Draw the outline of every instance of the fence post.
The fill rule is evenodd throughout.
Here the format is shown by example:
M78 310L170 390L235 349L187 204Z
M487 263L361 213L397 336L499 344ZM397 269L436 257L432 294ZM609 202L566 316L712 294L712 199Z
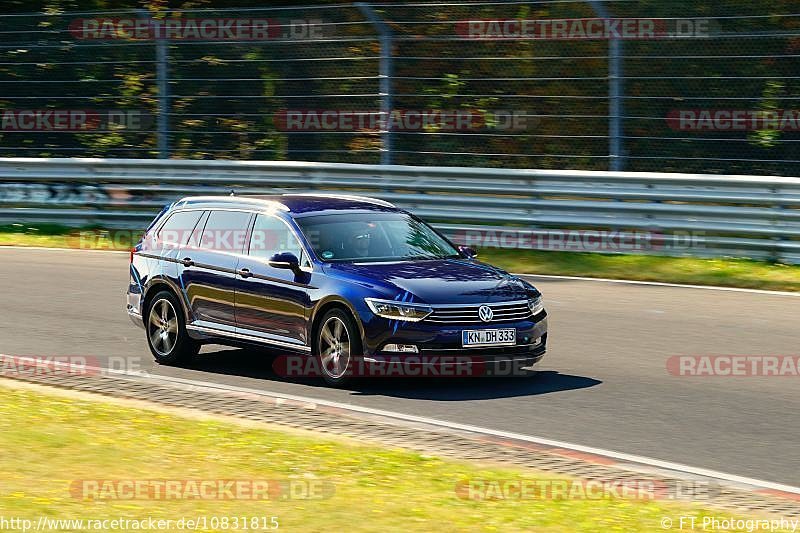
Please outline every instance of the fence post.
M158 157L162 159L170 158L169 137L169 113L170 107L169 103L168 42L164 35L163 26L158 25L146 10L140 9L138 12L140 17L146 19L150 22L155 41L156 63L156 76L158 96L157 123L157 143Z
M609 78L609 122L608 126L609 144L609 171L624 171L625 163L623 153L622 137L623 133L622 121L624 116L623 107L624 88L623 55L622 41L618 38L610 37L609 44L608 74ZM605 19L612 17L601 0L589 0L590 5L598 16Z
M156 40L157 79L158 91L158 121L157 125L158 133L158 148L159 158L166 159L170 158L169 137L169 112L170 108L169 101L168 57L167 52L167 40L160 35Z
M364 16L371 22L378 32L380 44L379 78L380 82L379 92L381 97L381 115L385 121L385 125L382 131L382 143L380 163L384 165L392 164L392 149L391 115L393 108L392 81L393 62L392 49L392 31L370 5L362 2L354 3Z

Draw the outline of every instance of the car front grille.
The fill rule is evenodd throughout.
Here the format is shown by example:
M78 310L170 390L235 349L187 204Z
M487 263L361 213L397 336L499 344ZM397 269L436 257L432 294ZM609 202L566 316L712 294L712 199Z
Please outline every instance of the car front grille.
M491 324L528 319L532 314L527 301L521 301L508 302L447 306L432 306L433 312L423 320L428 322L454 324ZM493 316L491 320L487 322L482 320L479 315L479 308L485 305L492 309Z

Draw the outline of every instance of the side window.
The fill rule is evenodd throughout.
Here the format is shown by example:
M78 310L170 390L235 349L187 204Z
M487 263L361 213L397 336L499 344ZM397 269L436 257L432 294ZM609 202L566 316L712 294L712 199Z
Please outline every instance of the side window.
M187 243L199 220L204 211L183 211L172 214L158 232L157 239L167 246L179 246Z
M294 235L284 222L274 217L266 215L258 215L256 219L251 238L249 251L249 255L260 258L267 259L278 253L289 252L293 253L300 261L301 265L305 263L305 258L302 252L302 248Z
M210 213L200 240L200 248L232 253L241 253L245 246L245 240L251 213L234 211L220 211L210 211Z

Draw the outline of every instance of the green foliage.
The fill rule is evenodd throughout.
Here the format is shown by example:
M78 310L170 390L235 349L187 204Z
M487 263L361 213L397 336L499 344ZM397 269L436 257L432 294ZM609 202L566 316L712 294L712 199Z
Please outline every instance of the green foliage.
M315 19L323 23L323 40L218 42L176 41L169 43L170 141L173 158L283 159L378 163L382 136L376 131L286 132L275 120L282 109L379 111L381 103L378 75L380 48L375 29L357 7L317 1L311 10L288 1L239 0L235 7L219 0L145 1L69 0L5 1L5 13L31 13L2 19L12 31L0 34L0 108L109 109L140 110L152 120L143 130L118 129L107 132L0 132L0 155L156 157L155 117L159 106L153 41L80 41L67 30L80 13L143 9L157 17L267 17L282 22ZM419 131L396 131L393 136L395 163L503 167L608 169L608 40L509 40L464 38L461 21L492 19L583 19L597 17L589 2L548 3L423 6L398 3L376 7L393 32L393 108L403 110L472 111L485 119L484 129L447 131L432 126ZM622 41L624 78L623 145L628 170L788 174L800 173L800 143L795 132L773 130L708 132L675 130L665 118L673 111L683 109L733 109L771 111L796 108L800 54L796 32L800 17L778 16L796 12L792 0L779 0L770 4L741 0L700 4L686 0L667 1L606 2L613 17L693 19L709 17L708 37L628 40ZM498 110L525 114L522 128L498 129ZM202 9L206 11L179 14L175 9Z

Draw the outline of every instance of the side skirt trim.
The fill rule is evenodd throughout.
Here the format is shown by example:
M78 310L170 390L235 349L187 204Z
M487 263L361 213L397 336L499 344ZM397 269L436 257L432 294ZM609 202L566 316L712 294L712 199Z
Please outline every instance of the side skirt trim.
M264 337L233 332L207 327L188 324L186 327L187 330L195 331L209 335L226 337L282 347L310 353L311 347L305 345L266 338Z

